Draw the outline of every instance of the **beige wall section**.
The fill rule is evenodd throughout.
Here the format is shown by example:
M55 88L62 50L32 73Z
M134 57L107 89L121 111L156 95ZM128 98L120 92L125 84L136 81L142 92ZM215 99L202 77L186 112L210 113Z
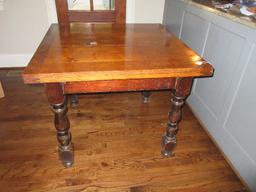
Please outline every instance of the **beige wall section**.
M165 0L127 0L127 23L162 23L164 8L164 6Z
M0 67L26 66L30 59L46 32L49 26L49 22L47 13L46 0L7 0L4 5L4 10L0 10Z
M4 10L0 11L0 67L13 67L26 66L31 58L51 23L56 23L57 19L55 5L55 0L7 0L5 3ZM127 0L127 23L162 23L164 4L165 0Z

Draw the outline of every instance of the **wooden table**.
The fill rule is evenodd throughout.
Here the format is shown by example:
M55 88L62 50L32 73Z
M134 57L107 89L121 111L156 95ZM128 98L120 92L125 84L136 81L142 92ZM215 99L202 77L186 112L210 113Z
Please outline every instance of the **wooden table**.
M106 92L133 91L166 90L173 90L172 106L166 130L162 138L162 154L170 157L176 144L176 135L181 117L181 109L184 104L186 98L190 93L194 77L210 76L214 73L212 66L202 59L194 52L166 30L162 25L154 24L128 24L124 25L116 24L83 24L71 24L67 26L52 25L46 35L23 74L24 81L28 84L44 84L46 89L46 94L52 110L55 114L54 122L57 132L57 139L59 143L59 156L64 166L69 167L74 163L73 146L71 139L70 126L67 114L67 94Z

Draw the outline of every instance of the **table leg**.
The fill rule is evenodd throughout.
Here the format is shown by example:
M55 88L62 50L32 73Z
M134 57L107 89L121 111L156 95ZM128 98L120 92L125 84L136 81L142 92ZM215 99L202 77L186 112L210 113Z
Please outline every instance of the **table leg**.
M145 103L149 103L149 99L152 93L149 91L143 91L142 94L144 104Z
M71 107L75 107L78 106L78 101L79 103L78 99L78 95L74 94L72 94L68 97L70 97L70 103Z
M190 94L191 89L193 80L192 78L177 78L174 93L174 97L171 99L172 107L168 117L168 122L166 130L163 135L162 140L162 155L166 157L169 157L173 155L173 151L176 146L177 141L176 136L176 135L178 131L178 125L181 120L182 116L182 108L184 105L186 97Z
M67 105L67 101L66 97L63 93L62 85L57 83L49 83L51 84L46 84L46 91L49 103L50 103L52 111L54 112L55 116L54 121L55 127L57 131L57 139L59 144L58 149L59 154L59 158L62 163L65 167L70 167L72 166L74 161L74 157L73 146L71 140L71 134L69 130L70 126L69 120L67 116L67 112L68 110Z

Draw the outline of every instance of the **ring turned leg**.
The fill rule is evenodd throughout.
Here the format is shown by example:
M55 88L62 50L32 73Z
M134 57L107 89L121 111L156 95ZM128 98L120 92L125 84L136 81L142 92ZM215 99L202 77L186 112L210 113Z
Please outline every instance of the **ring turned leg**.
M70 125L69 120L67 116L67 110L68 112L66 96L64 94L63 96L62 86L59 84L47 84L46 86L46 90L48 98L48 100L51 106L51 108L55 115L54 121L55 127L57 131L57 139L59 144L58 149L59 154L59 158L62 163L65 167L70 167L73 165L74 161L74 156L73 145L71 141Z
M162 150L161 152L163 156L168 157L172 156L177 143L176 135L178 131L178 125L181 120L182 114L182 108L184 105L186 97L190 94L193 79L191 78L177 78L174 92L174 96L171 101L172 105L171 111L169 112L168 121L167 127L163 135L162 140Z
M167 127L162 139L162 154L167 157L171 156L174 149L176 145L176 135L178 131L178 123L180 122L181 118L181 109L184 104L184 98L182 97L178 97L174 96L171 101L172 105L172 109L170 113L169 111L169 121L167 125Z
M149 103L149 99L151 95L151 92L149 91L143 91L142 94L143 99L143 103Z
M78 106L78 101L79 103L78 99L78 95L74 94L73 94L69 96L70 98L70 103L71 107L75 107Z

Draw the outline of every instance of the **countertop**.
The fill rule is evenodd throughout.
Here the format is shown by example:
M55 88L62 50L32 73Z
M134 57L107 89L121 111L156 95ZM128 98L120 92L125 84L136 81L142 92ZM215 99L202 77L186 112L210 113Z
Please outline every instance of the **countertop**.
M196 7L210 12L215 14L229 19L235 22L242 24L251 28L255 28L256 30L256 19L249 17L243 15L233 11L225 12L221 10L217 9L212 5L211 0L203 0L205 1L199 0L180 0L182 1Z

